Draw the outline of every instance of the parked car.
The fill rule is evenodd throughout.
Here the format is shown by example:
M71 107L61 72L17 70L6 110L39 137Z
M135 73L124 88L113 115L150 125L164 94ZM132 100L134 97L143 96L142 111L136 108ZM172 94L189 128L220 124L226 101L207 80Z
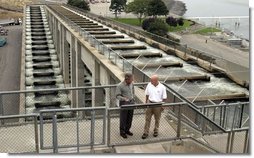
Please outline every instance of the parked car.
M6 44L7 40L6 38L2 37L0 37L0 47L4 46Z
M0 35L3 36L7 36L8 34L8 30L6 29L0 28Z

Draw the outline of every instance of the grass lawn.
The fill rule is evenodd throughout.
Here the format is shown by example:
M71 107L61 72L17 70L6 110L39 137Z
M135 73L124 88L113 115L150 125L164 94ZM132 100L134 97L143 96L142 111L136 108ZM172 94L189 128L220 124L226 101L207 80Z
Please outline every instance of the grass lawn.
M136 18L121 18L115 19L114 17L114 20L119 22L135 26L140 26L141 28L141 24L140 24L138 19ZM184 20L184 25L182 26L173 27L168 25L168 31L171 32L177 32L183 30L184 30L189 27L190 27L190 26L192 22L188 20Z
M141 26L141 24L140 24L138 19L136 18L116 18L118 19L113 18L113 20L123 23L135 26Z
M184 20L184 25L183 26L179 26L179 24L177 27L169 26L168 24L168 31L171 32L177 32L183 30L184 30L189 27L191 27L189 26L193 23L192 22L188 20Z
M201 29L195 32L196 34L200 34L205 35L215 32L221 32L221 30L216 28L208 27Z

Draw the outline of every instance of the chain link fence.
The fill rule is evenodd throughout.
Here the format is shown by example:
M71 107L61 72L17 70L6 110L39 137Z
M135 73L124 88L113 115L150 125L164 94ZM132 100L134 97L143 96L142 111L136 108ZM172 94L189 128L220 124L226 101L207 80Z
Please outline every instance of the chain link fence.
M41 149L52 149L54 153L58 153L58 149L65 148L71 148L76 147L79 153L79 148L84 147L88 147L92 150L94 145L101 145L105 144L105 128L106 126L105 121L106 119L105 108L78 108L80 109L58 110L45 110L40 112L40 137ZM68 118L62 118L63 113L65 113L64 116L69 115L71 116ZM53 118L49 120L46 120L49 116Z
M0 127L0 131L1 135L0 136L1 142L0 149L0 153L38 153L39 151L39 146L38 141L39 143L38 130L37 119L37 115L13 115L11 116L0 116L0 120L1 124Z

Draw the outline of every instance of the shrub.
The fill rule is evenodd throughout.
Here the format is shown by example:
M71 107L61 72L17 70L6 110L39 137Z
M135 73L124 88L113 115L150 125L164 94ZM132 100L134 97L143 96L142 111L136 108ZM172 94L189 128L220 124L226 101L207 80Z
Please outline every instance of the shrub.
M166 22L168 25L176 27L178 23L177 19L173 17L169 16L171 17L166 18Z
M149 19L145 19L142 23L142 28L145 30L147 30L152 22L156 21L155 20L154 18L147 18Z
M168 29L167 25L163 20L157 19L155 21L150 23L150 25L147 30L147 31L160 36L166 36L168 31Z
M183 18L179 18L177 21L177 22L179 26L183 26L184 25L184 21Z

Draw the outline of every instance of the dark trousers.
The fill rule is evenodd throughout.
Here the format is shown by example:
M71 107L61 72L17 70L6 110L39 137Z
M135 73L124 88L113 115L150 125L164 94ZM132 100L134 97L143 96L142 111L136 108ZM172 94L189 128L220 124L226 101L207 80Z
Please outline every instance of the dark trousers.
M121 108L120 115L120 134L123 134L129 131L131 127L132 123L133 115L133 109L127 109ZM134 103L127 102L121 103L120 101L120 105L123 105L132 104Z

